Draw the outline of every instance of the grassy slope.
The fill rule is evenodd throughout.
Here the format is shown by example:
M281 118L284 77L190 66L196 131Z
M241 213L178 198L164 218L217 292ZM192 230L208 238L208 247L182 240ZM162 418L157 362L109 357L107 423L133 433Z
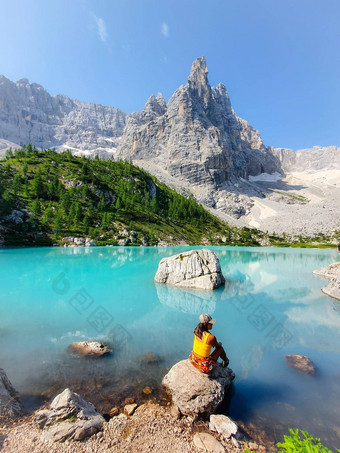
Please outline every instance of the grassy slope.
M137 245L144 243L155 245L160 239L172 244L182 243L195 244L257 245L264 235L256 230L232 228L209 213L192 199L185 198L158 181L155 177L127 162L80 158L72 156L70 152L59 154L51 150L39 152L29 147L15 151L13 156L0 163L0 233L6 245L49 245L53 243L61 244L64 236L91 237L100 245L108 244L117 245L124 229L137 231ZM14 211L18 211L23 222L17 223L7 218Z

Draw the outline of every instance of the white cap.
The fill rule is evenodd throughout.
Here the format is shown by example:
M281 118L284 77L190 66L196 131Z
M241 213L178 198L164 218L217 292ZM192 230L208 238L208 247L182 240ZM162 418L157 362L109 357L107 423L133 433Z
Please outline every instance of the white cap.
M200 323L205 324L209 323L212 324L216 323L216 320L212 318L209 314L201 314L198 319L199 319Z

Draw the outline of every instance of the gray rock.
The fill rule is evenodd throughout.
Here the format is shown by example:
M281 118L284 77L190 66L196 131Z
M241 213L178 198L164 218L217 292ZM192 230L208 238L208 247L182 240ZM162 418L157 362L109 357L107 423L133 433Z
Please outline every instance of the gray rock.
M128 245L130 241L128 237L127 239L120 239L118 242L118 246L126 246Z
M86 238L85 241L85 246L88 247L95 247L97 245L95 241L90 238Z
M226 392L235 376L230 368L224 368L217 362L211 373L207 374L200 373L187 359L179 362L172 367L162 381L162 385L170 391L174 403L178 408L182 414L195 416L202 415L209 415L214 412L223 400Z
M323 287L322 290L325 294L338 300L340 300L340 262L336 262L325 268L321 268L314 271L313 273L318 276L331 280L330 284L326 287Z
M0 416L13 419L23 415L23 407L18 394L12 385L7 376L4 370L0 367Z
M235 436L237 434L238 428L236 424L228 417L224 415L216 415L212 414L210 417L209 429L212 431L216 432L221 435L221 437L225 439L226 440L230 438L231 436Z
M200 433L196 433L193 438L193 442L196 447L206 453L225 453L226 451L224 447L222 445L215 437L208 433L202 433L204 432Z
M224 284L225 280L222 273L219 261L215 253L206 249L200 250L193 250L162 259L159 264L154 281L160 283L172 285L180 287L196 288L208 290L213 290Z
M69 350L83 356L98 357L112 352L112 349L105 344L101 342L95 341L82 341L76 342L71 343L68 347Z
M8 220L16 224L20 224L23 223L23 219L24 213L21 211L16 210L12 210L12 211L7 217L6 215L6 220Z
M102 429L105 420L96 410L92 404L84 400L77 394L66 388L63 392L55 397L50 406L50 410L43 410L36 413L34 420L38 427L47 429L43 434L44 440L51 440L57 442L62 442L68 439L77 440L82 440L87 437L91 436Z

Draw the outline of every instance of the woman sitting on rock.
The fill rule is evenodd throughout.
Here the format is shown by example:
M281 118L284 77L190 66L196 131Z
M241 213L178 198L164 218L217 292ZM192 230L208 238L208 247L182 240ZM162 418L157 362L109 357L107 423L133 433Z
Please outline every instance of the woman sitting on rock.
M191 353L189 358L192 365L198 369L201 373L209 373L213 368L220 356L222 360L222 367L228 366L229 362L221 342L218 343L214 335L209 332L216 321L208 314L202 314L198 317L200 322L194 330L194 337L193 350ZM210 355L211 347L215 348L214 352Z

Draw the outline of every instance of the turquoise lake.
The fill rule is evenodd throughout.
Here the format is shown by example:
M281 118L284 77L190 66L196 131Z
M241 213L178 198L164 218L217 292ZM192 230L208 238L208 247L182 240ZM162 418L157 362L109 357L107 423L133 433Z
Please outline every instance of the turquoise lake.
M312 271L340 260L335 250L220 247L206 247L217 253L227 285L212 292L174 288L155 284L153 280L160 259L189 249L185 247L162 248L106 247L82 248L53 248L0 249L0 365L23 397L28 410L35 408L40 398L52 396L57 389L68 386L78 392L82 387L88 398L103 410L129 394L133 385L158 387L168 367L190 355L194 330L201 312L209 313L218 320L212 331L225 348L236 376L228 403L221 408L236 420L264 428L272 440L279 441L289 427L306 429L330 448L340 447L340 302L326 296L320 291L328 282L314 276ZM106 359L87 360L71 357L64 351L70 343L86 339L99 339L114 343L114 354ZM286 365L284 354L304 354L311 358L317 367L317 374L312 377L297 373ZM158 354L160 362L148 363L142 358L147 353ZM153 394L162 395L160 388Z

